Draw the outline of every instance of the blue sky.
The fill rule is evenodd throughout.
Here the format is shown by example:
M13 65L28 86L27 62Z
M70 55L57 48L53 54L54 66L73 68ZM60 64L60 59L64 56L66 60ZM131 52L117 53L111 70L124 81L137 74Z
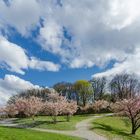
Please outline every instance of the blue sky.
M140 76L140 30L140 11L139 7L140 1L138 0L132 1L134 0L109 0L105 2L102 0L80 0L80 4L78 0L70 1L72 0L29 0L31 1L23 0L1 0L0 3L0 95L1 97L0 104L6 103L10 96L18 93L23 90L31 88L37 88L41 86L46 86L50 87L55 83L64 81L71 82L81 79L85 79L90 80L91 78L104 76L109 77L122 72L133 73Z
M55 83L64 81L69 82L75 82L76 80L83 79L89 80L92 78L91 75L96 73L104 71L109 68L111 67L113 62L108 62L110 63L106 66L102 68L96 67L98 66L93 66L89 68L68 68L68 66L62 64L61 68L60 70L55 72L47 71L42 71L34 70L28 69L30 70L24 70L27 72L23 75L19 74L15 72L11 72L7 70L4 68L0 69L1 70L0 77L3 78L7 74L14 75L19 77L27 81L29 81L33 83L34 84L42 86L48 86L50 87L54 85ZM54 55L49 52L44 51L41 47L34 39L22 37L19 33L14 30L14 32L12 35L8 35L8 40L13 43L18 45L25 49L28 53L29 56L34 56L39 58L42 60L46 60L47 57L47 60L52 61L56 63L61 63L60 59L58 56ZM36 34L36 32L32 32L32 34ZM21 60L22 62L22 58L20 58Z

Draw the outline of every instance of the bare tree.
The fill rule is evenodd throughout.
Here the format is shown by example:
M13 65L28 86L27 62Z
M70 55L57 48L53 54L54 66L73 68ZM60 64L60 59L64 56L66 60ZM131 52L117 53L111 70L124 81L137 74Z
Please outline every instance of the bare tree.
M100 78L95 78L90 81L92 85L94 92L93 96L94 94L94 100L101 100L105 93L106 84L107 82L106 83L106 78L104 77Z
M118 75L117 75L111 80L110 85L111 93L113 97L114 101L115 100L127 99L135 97L136 94L139 94L140 90L140 84L138 80L134 75L126 74L120 74Z
M60 95L64 96L69 99L75 99L73 96L74 91L73 84L68 82L59 82L61 83L56 83L53 87Z
M31 98L29 97L34 96L40 98L44 101L46 101L48 97L48 95L52 93L52 91L50 89L46 88L42 88L38 89L31 89L23 91L20 93L16 95L14 95L11 97L10 98L8 101L8 104L16 103L14 102L19 98Z

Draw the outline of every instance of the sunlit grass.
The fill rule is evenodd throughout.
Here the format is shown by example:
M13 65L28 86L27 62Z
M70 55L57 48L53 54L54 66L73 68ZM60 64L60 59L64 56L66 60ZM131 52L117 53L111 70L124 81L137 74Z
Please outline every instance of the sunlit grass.
M125 140L140 140L140 130L138 130L135 136L130 134L131 132L131 125L128 119L127 118L115 117L102 117L104 118L99 118L93 121L93 125L92 130L99 134L107 136L110 140L114 138L119 138Z
M58 134L44 132L40 132L31 130L21 129L14 128L0 127L0 140L80 140L80 138L72 137L70 136L66 136Z

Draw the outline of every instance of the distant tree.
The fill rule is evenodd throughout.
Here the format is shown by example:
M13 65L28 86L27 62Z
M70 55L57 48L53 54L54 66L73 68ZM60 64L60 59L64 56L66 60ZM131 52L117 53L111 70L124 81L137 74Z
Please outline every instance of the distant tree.
M135 95L139 93L140 91L140 84L138 80L134 75L126 74L118 74L120 75L116 75L111 81L110 84L111 94L113 98L114 101L118 100L127 99L135 97Z
M116 104L112 105L112 110L120 115L127 116L131 122L132 126L131 124L132 127L131 134L135 134L136 132L140 127L140 97L139 97L132 99L127 99L129 100L125 99L124 100L114 103Z
M101 100L103 97L105 93L106 85L106 78L102 77L103 78L95 78L90 81L90 82L92 85L94 92L94 99L97 100Z
M110 93L106 93L102 96L102 100L107 100L105 101L111 102L112 101L112 97Z
M80 101L82 101L83 106L85 106L88 101L92 100L93 91L92 86L88 81L84 80L78 80L80 81L76 81L74 85L74 88L79 97Z
M73 96L74 91L73 88L73 84L68 82L59 82L61 83L56 83L53 87L60 95L65 96L69 99L75 99Z
M29 98L33 96L40 98L44 101L46 101L48 97L49 96L47 95L52 93L52 90L47 88L42 88L38 89L31 89L23 91L19 93L18 94L11 97L10 98L8 101L8 104L16 103L14 102L19 98ZM54 90L53 92L55 92Z

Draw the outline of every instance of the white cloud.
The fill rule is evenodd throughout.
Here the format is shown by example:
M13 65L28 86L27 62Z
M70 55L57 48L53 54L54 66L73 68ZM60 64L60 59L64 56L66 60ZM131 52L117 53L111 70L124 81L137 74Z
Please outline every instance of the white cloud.
M19 46L15 44L10 42L5 38L1 36L0 37L0 64L4 66L5 65L8 67L6 68L12 71L18 72L19 73L24 74L24 73L23 69L27 69L28 67L28 58L26 54L24 49L23 49Z
M39 40L42 44L42 46L44 49L53 53L61 53L61 48L63 35L63 31L62 27L58 25L58 24L53 21L46 21L48 22L44 23L44 27L40 28L40 31Z
M27 81L24 80L16 76L12 75L5 75L4 79L0 79L0 97L1 97L0 101L0 105L4 105L9 98L10 97L13 95L14 95L24 90L35 88L39 88L39 86L37 85L33 85L31 82Z
M123 73L127 73L131 74L135 73L136 75L140 77L140 48L137 48L134 53L128 56L123 62L119 63L115 63L113 67L113 68L110 69L104 72L98 73L92 76L93 77L102 77L106 76L107 77L111 77L117 74Z
M1 12L0 20L2 23L15 28L17 31L23 35L29 34L28 33L29 31L37 25L39 24L40 14L41 11L40 10L41 8L37 1L38 0L28 0L30 1L22 0L9 0L9 4L8 5L2 0L0 2L0 14Z
M108 25L112 27L112 28L121 29L126 27L130 25L136 21L139 17L140 15L140 11L139 7L140 1L138 0L132 1L134 0L123 0L123 2L120 0L115 0L110 2L110 7L108 12L108 16L105 18Z
M138 42L139 44L139 40L138 36L140 32L139 28L140 24L140 20L138 20L140 16L140 11L138 6L140 2L139 0L134 1L132 0L126 0L122 1L118 0L113 1L111 0L106 1L100 0L92 0L94 1L88 0L87 1L81 0L79 4L78 0L73 1L69 0L61 0L62 6L58 7L58 6L51 7L51 14L47 15L45 20L44 25L40 30L40 34L39 37L42 38L41 44L46 50L58 55L61 57L63 63L66 63L69 67L74 68L87 67L91 67L95 65L102 67L109 63L110 60L114 59L118 61L122 61L126 59L128 55L131 55L135 49ZM72 37L72 41L66 41L65 35L61 33L64 31L62 29L64 26L68 32ZM54 22L50 24L50 21Z
M60 67L59 65L54 63L50 61L43 61L38 59L34 57L30 58L28 57L25 50L21 47L15 44L8 41L5 37L1 36L0 37L0 66L8 69L8 70L22 74L26 73L24 71L24 70L29 68L34 69L45 71L45 70L52 71L58 71Z
M38 25L40 27L39 32L38 38L39 42L43 49L61 57L62 62L68 65L68 67L74 68L87 67L91 67L95 65L102 67L107 65L111 60L115 60L121 62L115 64L114 67L117 67L126 61L130 56L135 55L135 51L137 47L140 43L139 37L140 31L140 7L139 9L140 1L138 0L106 0L108 1L100 0L80 0L80 2L77 0L61 0L61 7L57 4L56 0L51 1L51 0L44 1L40 0L31 0L30 2L22 0L10 0L10 6L6 6L2 0L0 3L0 12L2 15L0 18L0 24L3 28L3 25L8 25L15 28L20 34L25 35ZM66 29L68 34L71 35L71 40L67 39L64 33L64 28ZM44 20L42 28L39 22L40 18ZM32 67L36 67L36 64L31 64L27 64ZM48 67L43 66L42 70ZM21 68L28 67L24 65ZM41 62L41 66L45 64Z
M42 61L34 57L32 57L29 63L29 67L33 69L35 69L43 71L43 70L46 71L44 70L51 71L55 71L53 72L58 71L59 71L60 67L60 65L52 63L53 62L47 61Z

